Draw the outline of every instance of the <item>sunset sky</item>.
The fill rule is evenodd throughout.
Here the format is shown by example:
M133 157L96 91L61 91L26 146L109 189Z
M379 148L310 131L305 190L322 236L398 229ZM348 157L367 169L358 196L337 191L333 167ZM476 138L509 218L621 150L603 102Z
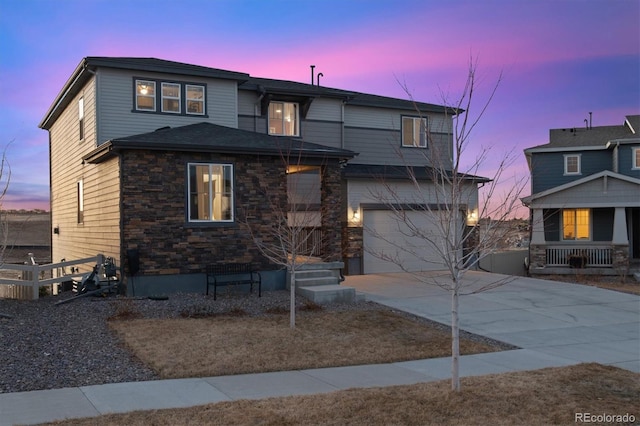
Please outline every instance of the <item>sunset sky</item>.
M127 0L0 0L0 146L5 146L12 173L9 191L3 201L2 209L49 209L48 133L36 127L75 67L86 56L131 56L159 58L248 73L252 76L310 82L310 65L323 74L322 85L343 89L395 97L407 97L400 83L405 84L415 100L432 103L455 102L465 83L471 54L477 59L478 109L502 73L496 95L472 136L472 149L492 148L492 159L513 148L519 158L507 175L528 176L523 149L548 142L549 128L581 127L592 111L594 126L623 124L625 115L640 113L640 1L636 0L320 0ZM493 175L491 160L484 168L485 176Z

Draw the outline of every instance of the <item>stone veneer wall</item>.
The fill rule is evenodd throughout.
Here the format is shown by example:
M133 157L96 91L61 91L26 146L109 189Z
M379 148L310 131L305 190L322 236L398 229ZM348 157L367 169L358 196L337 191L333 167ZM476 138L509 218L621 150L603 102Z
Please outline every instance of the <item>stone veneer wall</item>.
M249 212L255 235L270 238L268 232L261 232L261 227L266 227L278 218L271 206L277 202L287 205L285 168L280 157L267 157L150 151L127 151L122 154L122 228L123 254L129 249L138 249L140 257L140 273L148 275L201 273L207 264L219 262L252 262L266 269L272 269L267 261L258 251L248 230L237 221L244 220L245 212ZM209 225L187 223L187 166L189 162L230 163L234 165L236 223ZM268 188L272 191L268 203L261 188Z
M362 273L361 268L361 264L364 253L363 252L363 227L349 227L345 221L342 228L343 233L342 236L342 254L345 262L346 274L358 274ZM355 265L351 263L355 261Z
M330 164L327 164L321 167L321 223L323 235L323 247L321 255L325 261L342 261L342 244L341 223L343 222L342 213L342 202L341 171L338 162L336 161Z

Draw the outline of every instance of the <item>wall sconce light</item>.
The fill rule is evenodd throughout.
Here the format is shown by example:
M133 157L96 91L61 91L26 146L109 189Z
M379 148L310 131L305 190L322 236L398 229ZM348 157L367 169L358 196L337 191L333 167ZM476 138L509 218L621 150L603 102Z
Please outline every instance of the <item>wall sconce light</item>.
M354 221L359 221L360 219L360 213L358 209L355 209L353 212L353 217L352 217Z

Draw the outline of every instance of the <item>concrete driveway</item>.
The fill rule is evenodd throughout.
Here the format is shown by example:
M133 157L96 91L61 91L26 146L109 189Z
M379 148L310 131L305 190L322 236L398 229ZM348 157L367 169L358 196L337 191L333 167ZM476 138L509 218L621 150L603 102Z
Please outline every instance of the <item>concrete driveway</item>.
M460 296L460 327L464 330L512 344L527 350L522 352L533 356L556 360L557 365L590 362L612 365L640 373L640 296L628 294L587 286L523 277L508 277L503 275L471 271L465 277L464 284L467 289L473 290L506 279L507 283L499 287L478 293ZM369 275L348 276L343 284L349 286L366 295L366 299L450 325L451 299L447 291L435 285L424 284L409 274L397 273ZM444 280L441 273L429 273L430 280Z

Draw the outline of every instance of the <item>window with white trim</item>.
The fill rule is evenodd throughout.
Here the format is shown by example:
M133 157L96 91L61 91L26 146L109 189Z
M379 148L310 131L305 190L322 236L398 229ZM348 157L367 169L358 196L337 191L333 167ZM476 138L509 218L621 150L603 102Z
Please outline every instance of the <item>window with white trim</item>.
M135 102L134 111L141 112L147 112L180 115L206 115L206 85L202 84L189 83L176 81L164 81L149 79L134 79L134 94ZM159 93L156 87L160 88ZM158 92L160 96L156 95Z
M204 87L202 86L187 84L186 87L186 113L191 114L204 115L204 104Z
M181 89L180 84L162 82L162 112L177 113L179 114L181 111Z
M580 154L568 154L564 156L564 175L576 175L581 174L581 158Z
M141 80L136 80L136 110L147 111L156 111L156 85L155 81Z
M233 174L233 166L229 164L211 164L193 163L188 165L188 191L189 195L188 206L188 216L190 222L230 222L234 221Z
M79 139L82 141L84 138L84 101L83 97L81 97L78 102L78 108L79 130Z
M427 148L427 136L426 132L427 128L427 121L426 117L414 117L402 116L402 147L414 147Z
M635 169L640 169L640 147L636 147L632 148L632 168Z
M590 209L564 209L562 212L562 224L563 234L562 236L563 240L590 240L591 225L591 221L590 217L591 213Z
M77 223L80 224L84 223L84 199L83 180L79 180L77 183Z
M271 102L269 105L269 135L294 136L299 136L299 108L297 103L283 102Z

